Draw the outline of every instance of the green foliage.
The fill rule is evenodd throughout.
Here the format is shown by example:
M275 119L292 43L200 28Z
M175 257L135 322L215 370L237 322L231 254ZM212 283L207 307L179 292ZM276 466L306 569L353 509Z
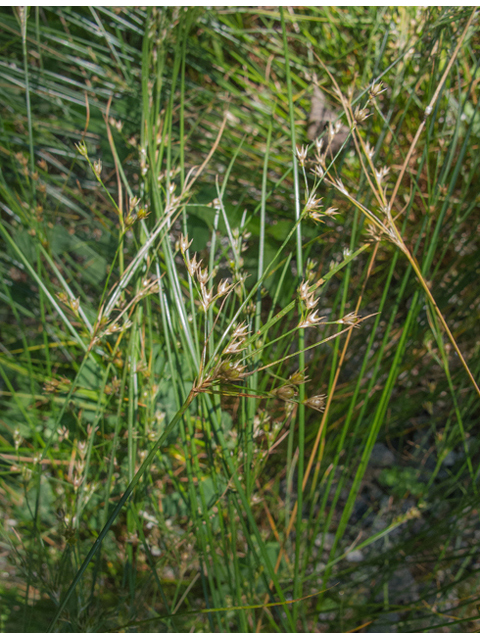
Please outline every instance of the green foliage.
M121 8L97 7L4 8L0 12L0 464L1 551L0 626L6 632L162 631L273 632L478 630L478 408L478 242L479 100L478 13L469 7ZM322 133L323 149L306 137L313 85L320 85L348 137L339 153L329 154L329 127Z
M399 498L403 497L408 493L414 496L421 496L424 492L426 488L426 484L419 481L419 473L412 467L403 468L395 466L390 469L383 469L379 478L380 483L386 487L390 488L393 495Z

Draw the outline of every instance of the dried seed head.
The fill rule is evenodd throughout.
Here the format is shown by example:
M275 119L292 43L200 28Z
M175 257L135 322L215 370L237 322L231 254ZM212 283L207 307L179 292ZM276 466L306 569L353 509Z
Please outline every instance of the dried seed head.
M99 159L97 159L93 164L93 169L96 177L100 180L101 176L102 166L102 161Z
M59 442L62 442L64 438L65 439L68 438L69 434L69 430L64 426L57 428L57 433L59 437Z
M335 136L336 133L335 128L331 122L329 122L328 125L328 138L329 144L330 144Z
M373 99L377 97L386 90L386 88L383 84L383 82L378 82L380 83L374 83L371 87L369 91L369 95L371 99Z
M188 233L185 237L181 234L180 239L180 249L182 254L185 254L188 249L192 243L193 239L189 241L188 237Z
M350 312L352 313L347 314L344 318L338 321L338 323L343 324L350 326L356 327L358 328L360 320L360 319L354 312Z
M365 152L368 158L371 159L372 159L374 154L374 150L371 146L369 142L368 141L365 145Z
M22 478L28 483L32 476L32 470L29 468L25 466L23 466L22 469Z
M236 338L240 338L245 339L247 336L249 332L249 328L247 322L243 322L237 326L233 332L233 338L238 339Z
M112 117L110 117L109 120L109 124L117 129L118 132L121 132L123 128L123 123L121 120L117 120Z
M14 155L23 167L26 167L28 163L28 159L23 153L19 152L18 152Z
M305 305L307 310L311 310L315 308L317 305L319 300L314 298L314 293L311 293L305 300Z
M136 215L129 212L125 217L125 219L124 221L127 228L131 227L136 222L137 218L137 216Z
M58 380L53 378L49 380L48 380L44 383L43 388L46 393L52 393L56 391L60 385L60 380Z
M380 211L385 214L388 219L390 219L392 218L391 213L391 208L389 204L387 204L385 205L380 207Z
M129 198L129 210L132 211L138 206L140 202L140 198L136 196Z
M298 288L298 292L300 297L302 300L306 300L309 294L310 283L309 282L304 280Z
M197 273L197 277L200 283L204 285L207 283L209 278L208 273L208 269L206 266L204 270L199 269L198 267Z
M205 312L206 312L213 301L214 300L213 289L213 287L209 292L203 283L201 283L202 305Z
M304 167L306 162L308 149L304 144L300 149L297 145L296 149L296 153L299 163L301 167Z
M86 158L88 157L88 153L87 148L85 142L81 141L80 143L76 143L75 146L77 150L80 154L81 155Z
M114 322L104 331L105 335L110 335L117 332L121 331L121 327L118 323Z
M347 196L349 195L347 190L340 179L336 179L338 180L334 181L334 184L338 190L342 193Z
M385 179L388 174L390 170L389 167L385 166L379 170L375 170L375 174L378 181L380 183Z
M339 214L339 210L333 207L330 207L324 211L323 214L323 215L328 216L333 216Z
M322 199L322 198L315 199L315 193L313 193L308 199L305 205L305 210L306 212L310 212L317 208L320 203L321 203Z
M373 242L379 242L381 241L383 237L383 233L375 226L371 224L367 224L366 233L367 231L368 241Z
M83 478L76 475L75 475L72 483L74 488L75 494L82 483L83 482Z
M71 308L73 312L77 314L79 309L80 302L80 298L78 297L75 299L70 299L69 303Z
M99 429L99 428L98 424L95 428L90 424L88 424L87 429L87 435L91 437L92 433L96 433Z
M325 402L326 396L322 394L315 396L311 397L305 400L304 403L308 407L320 412L323 412L325 408Z
M13 436L15 449L17 452L22 441L22 437L19 428L17 427L14 431Z
M230 287L230 285L227 279L223 279L218 285L217 292L217 297L220 297L224 295L229 291Z
M298 386L305 383L308 379L305 374L305 372L300 372L298 369L296 372L289 377L289 382L294 385Z
M231 354L238 353L244 349L243 344L243 340L238 340L237 342L233 341L230 343L224 351L224 354Z
M308 217L315 222L318 223L322 220L324 214L320 212L316 211L313 211L309 213Z
M370 114L366 108L362 108L358 107L355 110L354 115L354 119L357 125L364 121L368 118Z
M299 324L298 328L307 328L315 325L320 323L324 318L325 317L318 316L318 311L313 311L308 313L305 319Z
M238 380L245 375L244 374L245 366L237 362L228 361L221 364L217 371L216 376L220 379L228 381L233 381Z
M321 214L315 210L321 202L322 198L315 199L315 194L312 194L308 199L304 210L307 216L316 222L318 222L321 218Z
M273 394L278 397L282 400L286 402L290 401L297 395L297 391L294 386L289 385L285 385L273 391Z
M189 260L190 259L186 259L186 263L187 269L191 277L195 277L194 276L197 270L199 270L203 260L197 261L197 254L195 253L193 257Z

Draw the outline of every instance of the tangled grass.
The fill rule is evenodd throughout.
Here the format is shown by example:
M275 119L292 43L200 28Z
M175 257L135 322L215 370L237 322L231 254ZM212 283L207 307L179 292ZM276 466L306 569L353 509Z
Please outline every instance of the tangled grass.
M2 509L0 618L3 631L95 632L124 630L273 632L478 630L478 443L473 436L478 408L478 193L478 13L470 8L150 8L56 7L2 11L0 146L1 326L0 498ZM312 142L307 137L310 98L316 85L328 97L330 121Z

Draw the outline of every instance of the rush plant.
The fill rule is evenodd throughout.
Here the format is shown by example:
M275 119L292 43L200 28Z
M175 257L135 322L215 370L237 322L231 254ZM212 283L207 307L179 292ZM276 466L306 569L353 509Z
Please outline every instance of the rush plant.
M272 632L474 630L478 629L478 444L473 436L479 404L477 324L478 204L475 182L478 171L478 12L470 8L172 8L39 8L2 9L0 62L1 354L0 487L3 583L0 589L2 631ZM311 94L329 103L319 110L330 118L324 129L307 125Z

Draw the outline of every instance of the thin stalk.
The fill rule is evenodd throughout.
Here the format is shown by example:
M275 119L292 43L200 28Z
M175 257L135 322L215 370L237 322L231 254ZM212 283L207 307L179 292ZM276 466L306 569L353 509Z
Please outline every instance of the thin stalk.
M296 253L297 271L297 278L299 282L303 275L303 256L302 243L300 190L298 173L295 128L295 117L288 45L283 6L280 10L285 61L285 70L287 85L290 122L290 132L293 172L295 211L295 218L297 222L297 249ZM305 399L305 388L302 384L299 389L298 424L298 457L297 488L297 501L298 507L297 516L295 546L294 589L294 599L298 601L302 595L302 585L300 579L300 554L302 542L303 490L304 464L305 430L305 407L303 403ZM299 330L298 345L299 357L298 361L299 371L303 372L305 368L305 346L304 330ZM292 613L293 619L297 618L299 605L295 602ZM293 421L290 429L294 428Z
M133 492L140 479L149 468L157 452L160 448L165 440L183 416L196 396L196 393L192 390L187 397L184 403L154 445L128 486L96 540L83 562L59 606L52 621L46 631L51 634L64 609L75 590L77 585L92 559L100 548L101 544L126 502Z

